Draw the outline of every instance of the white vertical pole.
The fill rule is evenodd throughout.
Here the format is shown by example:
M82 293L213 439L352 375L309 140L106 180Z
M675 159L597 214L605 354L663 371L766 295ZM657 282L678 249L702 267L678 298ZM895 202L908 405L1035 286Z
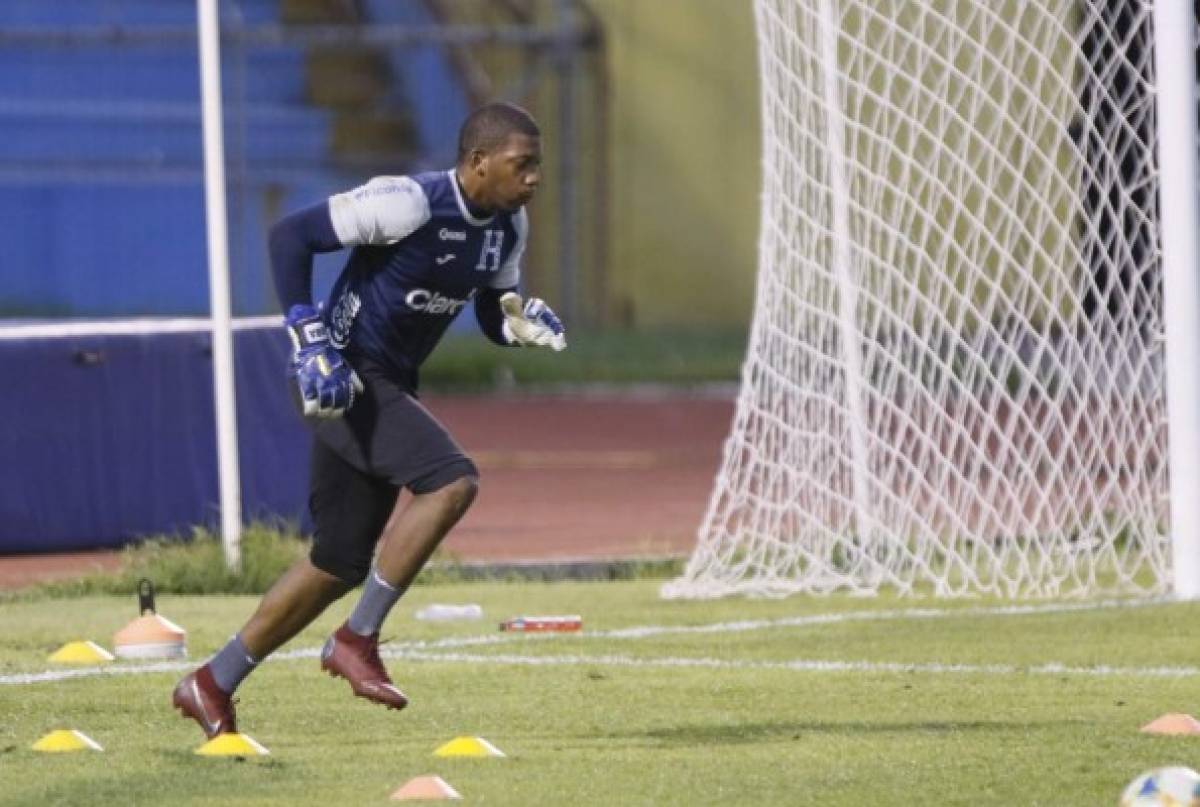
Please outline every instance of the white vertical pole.
M1157 89L1157 138L1162 226L1162 250L1169 456L1170 519L1175 596L1190 599L1200 596L1200 283L1197 238L1200 216L1197 199L1197 118L1195 88L1194 18L1191 0L1157 0L1153 4L1155 69Z
M222 536L227 565L232 569L240 568L241 509L230 296L226 202L217 0L197 0L205 179L207 237L212 325L213 363Z

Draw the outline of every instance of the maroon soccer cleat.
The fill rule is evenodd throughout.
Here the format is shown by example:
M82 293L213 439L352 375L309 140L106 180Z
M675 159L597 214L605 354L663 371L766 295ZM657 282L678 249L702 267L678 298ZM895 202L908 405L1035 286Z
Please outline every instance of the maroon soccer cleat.
M344 624L327 640L321 654L321 667L332 676L345 678L350 684L355 695L386 706L390 709L403 709L408 703L407 697L394 686L380 659L378 651L379 633L361 637Z
M183 678L177 685L172 696L173 705L181 711L184 717L190 717L200 725L206 736L210 739L220 734L236 732L236 718L231 696L218 687L207 664Z

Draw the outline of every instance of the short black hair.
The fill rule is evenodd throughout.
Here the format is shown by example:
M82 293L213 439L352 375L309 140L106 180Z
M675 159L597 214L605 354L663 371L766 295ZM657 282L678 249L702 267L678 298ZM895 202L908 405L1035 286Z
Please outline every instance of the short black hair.
M458 160L461 164L471 152L476 150L489 151L504 143L510 134L517 133L540 138L540 131L532 116L524 109L514 104L503 102L494 102L478 108L467 117L460 129L458 147Z

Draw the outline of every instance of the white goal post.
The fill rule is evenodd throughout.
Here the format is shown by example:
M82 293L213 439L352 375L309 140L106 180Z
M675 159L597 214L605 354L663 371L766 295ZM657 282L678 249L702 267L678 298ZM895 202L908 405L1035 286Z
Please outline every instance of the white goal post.
M1200 594L1200 428L1200 283L1197 279L1195 29L1190 2L1124 0L756 0L763 123L763 195L756 305L734 422L695 551L682 577L664 586L664 596L780 595L834 590L1027 597L1164 592Z
M226 565L235 572L241 569L241 490L238 448L227 221L221 78L220 35L218 0L196 0L204 164L205 211L212 325L213 370L222 543Z

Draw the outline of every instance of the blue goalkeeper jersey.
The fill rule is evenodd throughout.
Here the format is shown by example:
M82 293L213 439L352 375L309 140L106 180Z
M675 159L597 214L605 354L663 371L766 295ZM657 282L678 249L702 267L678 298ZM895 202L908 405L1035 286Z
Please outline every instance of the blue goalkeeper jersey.
M519 286L519 263L526 244L528 225L524 208L512 214L499 212L481 220L470 213L452 169L412 176L376 177L361 187L329 198L329 209L334 231L343 246L354 247L332 290L325 310L331 341L349 358L364 357L384 367L410 390L416 390L418 370L452 322L481 288L505 289Z

